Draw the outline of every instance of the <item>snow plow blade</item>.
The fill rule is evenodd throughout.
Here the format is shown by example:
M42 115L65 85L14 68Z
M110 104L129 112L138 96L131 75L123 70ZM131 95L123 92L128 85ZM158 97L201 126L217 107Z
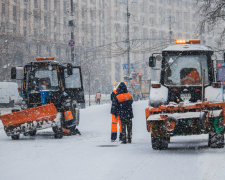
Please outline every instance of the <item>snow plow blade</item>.
M57 126L57 122L55 122L58 113L56 108L54 104L51 103L46 105L40 106L19 111L8 114L2 115L0 117L0 121L1 119L3 124L7 135L10 136L35 130L40 129Z

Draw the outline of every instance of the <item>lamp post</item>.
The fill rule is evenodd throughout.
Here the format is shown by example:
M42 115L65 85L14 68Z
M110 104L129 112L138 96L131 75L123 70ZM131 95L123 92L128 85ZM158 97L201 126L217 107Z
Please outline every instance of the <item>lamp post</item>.
M130 18L129 7L129 1L127 0L127 60L128 68L127 75L129 78L130 74L130 35L129 32L130 34L129 29L129 22Z
M70 14L69 21L69 25L71 28L71 40L74 40L74 11L73 0L70 0L71 11ZM74 53L75 49L72 45L71 50L71 62L75 64L76 63L75 60L75 51Z

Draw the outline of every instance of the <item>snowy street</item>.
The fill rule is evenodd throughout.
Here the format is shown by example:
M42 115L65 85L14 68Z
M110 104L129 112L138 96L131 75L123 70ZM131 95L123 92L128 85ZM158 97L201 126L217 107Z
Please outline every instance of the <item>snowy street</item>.
M171 139L168 150L160 151L156 151L151 148L151 143L150 134L146 132L145 115L144 109L147 105L147 101L140 101L133 104L135 118L133 120L133 140L132 144L121 144L118 142L110 143L110 129L111 125L110 104L88 107L85 109L81 110L81 119L79 129L83 135L79 136L72 136L61 139L54 139L52 130L38 131L37 137L21 136L20 140L16 141L12 141L10 137L7 137L1 123L0 130L0 179L4 180L21 179L26 180L30 179L34 180L55 179L77 179L81 180L90 179L101 180L110 179L133 179L131 180L140 179L196 179L203 180L220 179L224 179L225 175L225 149L209 149L207 146L207 135L199 136L175 137ZM1 109L1 113L6 113L10 110Z

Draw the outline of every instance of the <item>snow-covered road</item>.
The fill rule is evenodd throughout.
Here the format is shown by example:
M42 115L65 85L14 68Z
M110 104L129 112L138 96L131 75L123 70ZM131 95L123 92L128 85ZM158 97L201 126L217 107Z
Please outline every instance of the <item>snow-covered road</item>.
M110 143L110 137L111 117L109 104L94 106L81 110L81 119L79 129L83 135L79 136L64 137L63 139L54 139L53 135L46 133L46 130L38 133L37 137L27 137L21 136L21 139L17 141L12 141L10 137L7 137L1 125L0 126L0 180L48 180L60 180L64 179L77 180L126 180L147 179L156 180L167 179L180 180L193 179L202 180L225 179L225 149L209 149L207 146L207 135L198 136L176 137L172 138L168 150L162 151L156 151L151 148L150 134L146 132L145 115L144 109L147 105L147 101L136 102L133 106L135 118L133 120L133 143L124 145L118 142ZM1 109L4 114L8 111ZM52 133L50 128L48 132Z

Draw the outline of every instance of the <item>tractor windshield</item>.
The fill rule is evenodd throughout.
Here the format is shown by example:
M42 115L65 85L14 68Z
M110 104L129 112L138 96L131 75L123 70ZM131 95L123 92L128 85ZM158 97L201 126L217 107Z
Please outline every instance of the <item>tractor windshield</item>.
M58 90L59 86L57 72L56 67L52 66L51 67L47 66L42 66L44 67L39 67L32 71L28 71L27 76L28 81L29 85L26 87L30 87L29 89L33 90L37 89L38 90Z
M172 55L170 56L166 56L165 58L165 62L164 66L165 72L164 81L166 85L201 85L203 73L203 70L205 70L205 83L208 84L209 82L208 77L208 73L207 56L205 55Z

